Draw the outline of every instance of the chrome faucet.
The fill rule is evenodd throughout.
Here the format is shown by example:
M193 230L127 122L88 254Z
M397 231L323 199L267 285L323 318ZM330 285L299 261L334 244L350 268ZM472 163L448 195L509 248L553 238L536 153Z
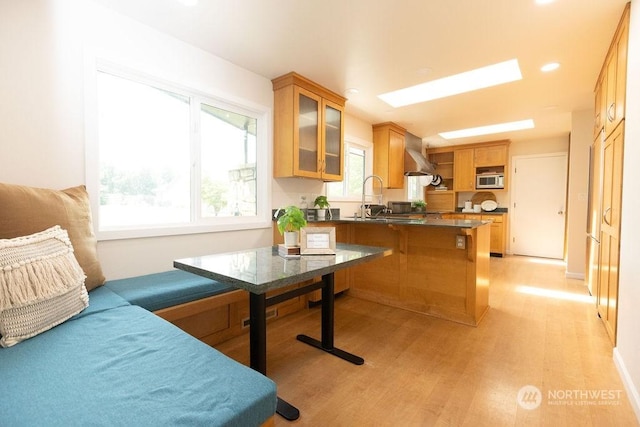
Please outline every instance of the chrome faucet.
M380 203L382 202L382 198L383 196L382 191L383 185L383 181L381 177L377 175L370 175L365 178L363 182L362 193L361 216L362 219L365 219L366 215L365 200L365 194L366 182L371 178L375 178L379 181L380 185L380 194L378 195ZM376 194L372 194L372 196L374 195ZM373 185L372 188L373 190Z

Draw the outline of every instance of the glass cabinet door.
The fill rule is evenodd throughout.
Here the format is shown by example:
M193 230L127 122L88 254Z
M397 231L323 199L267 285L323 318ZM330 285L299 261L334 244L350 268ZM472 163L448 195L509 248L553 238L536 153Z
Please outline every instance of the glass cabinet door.
M294 159L294 168L300 176L319 177L320 173L320 110L321 99L316 95L301 88L296 88L297 114L295 118L297 121L297 140L295 144L297 153Z
M342 145L343 133L343 113L340 107L325 100L324 105L324 127L323 131L324 149L324 156L323 179L328 180L338 181L342 180L343 160L343 149Z

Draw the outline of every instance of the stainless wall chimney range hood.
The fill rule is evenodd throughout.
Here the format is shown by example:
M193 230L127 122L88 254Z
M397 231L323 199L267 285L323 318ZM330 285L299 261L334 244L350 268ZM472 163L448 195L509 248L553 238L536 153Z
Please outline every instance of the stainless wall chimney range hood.
M421 152L413 148L408 147L405 149L404 170L404 176L417 176L436 175L436 171L434 167Z

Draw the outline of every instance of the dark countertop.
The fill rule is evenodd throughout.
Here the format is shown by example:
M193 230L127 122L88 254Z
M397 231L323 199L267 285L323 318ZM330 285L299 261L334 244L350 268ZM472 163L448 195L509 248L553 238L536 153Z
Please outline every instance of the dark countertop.
M265 247L182 259L174 261L174 267L211 279L221 281L237 288L246 290L255 294L262 294L270 290L300 283L307 280L345 268L353 266L392 254L392 248L379 247L337 243L335 255L304 255L298 258L290 259L279 256L277 246Z
M384 217L368 218L364 219L352 217L341 217L323 220L309 220L308 222L316 224L327 222L325 223L336 222L352 223L371 224L389 224L415 226L442 227L475 228L489 222L473 220L436 219L428 218L419 218Z
M476 214L488 215L497 214L501 214L508 213L508 208L496 208L495 210L491 211L481 211L480 213L472 212L462 212L462 208L456 208L456 209L455 213Z

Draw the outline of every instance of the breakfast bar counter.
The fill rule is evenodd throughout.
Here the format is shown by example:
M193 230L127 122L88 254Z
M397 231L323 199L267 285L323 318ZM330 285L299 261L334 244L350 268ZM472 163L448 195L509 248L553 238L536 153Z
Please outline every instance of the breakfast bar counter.
M393 249L393 254L365 265L352 267L336 275L336 288L356 297L477 327L489 308L490 222L468 220L426 219L389 219L379 220L342 217L334 220L309 222L308 227L336 227L336 239L341 242L363 245L388 247ZM276 242L280 237L276 230L273 235Z

